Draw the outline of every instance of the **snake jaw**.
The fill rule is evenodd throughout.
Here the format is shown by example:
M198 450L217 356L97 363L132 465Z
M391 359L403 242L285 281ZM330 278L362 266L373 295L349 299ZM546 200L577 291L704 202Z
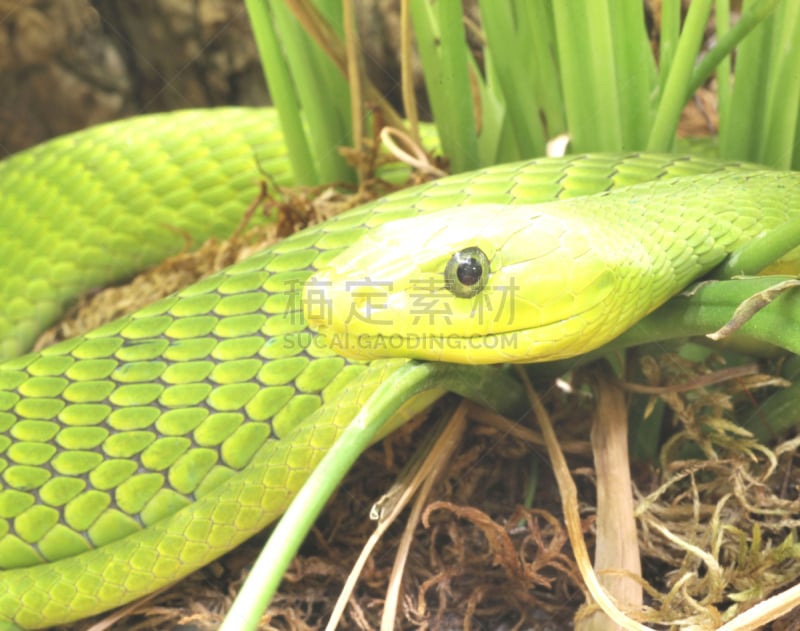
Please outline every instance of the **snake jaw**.
M403 327L387 325L384 330L348 325L345 319L332 315L351 299L346 290L325 285L320 294L314 295L317 280L311 279L304 294L313 296L312 305L321 299L334 306L327 318L313 308L305 308L308 325L325 338L326 344L337 353L352 360L366 360L396 357L469 364L525 363L551 361L590 351L615 337L602 334L599 327L603 305L594 304L565 318L539 326L471 336L465 336L440 330L429 332L419 330L403 333ZM358 309L357 305L351 302L349 308ZM378 318L374 310L370 315Z

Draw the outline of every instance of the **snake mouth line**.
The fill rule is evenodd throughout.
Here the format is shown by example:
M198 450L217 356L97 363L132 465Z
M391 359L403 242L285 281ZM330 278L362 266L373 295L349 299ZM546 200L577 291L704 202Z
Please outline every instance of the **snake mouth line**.
M318 331L327 346L335 351L355 359L375 359L393 357L403 357L437 361L459 361L459 358L470 357L469 363L492 363L549 361L560 357L575 346L576 335L569 331L558 333L556 329L582 317L598 305L593 305L567 317L534 327L523 327L486 334L467 335L434 331L424 332L397 332L387 327L387 332L355 332L328 326L319 326ZM580 327L580 334L585 333L586 327Z

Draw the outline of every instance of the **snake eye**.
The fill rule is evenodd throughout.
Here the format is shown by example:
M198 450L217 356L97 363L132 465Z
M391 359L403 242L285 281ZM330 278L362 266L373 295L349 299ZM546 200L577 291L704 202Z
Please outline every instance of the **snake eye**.
M456 296L462 298L470 298L478 294L486 285L488 279L490 266L488 258L479 247L470 247L459 251L452 255L444 270L445 288Z

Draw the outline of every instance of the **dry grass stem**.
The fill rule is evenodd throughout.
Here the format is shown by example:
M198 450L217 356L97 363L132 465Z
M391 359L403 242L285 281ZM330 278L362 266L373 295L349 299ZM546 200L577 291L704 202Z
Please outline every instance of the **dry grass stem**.
M597 398L591 434L597 484L597 514L594 570L599 574L599 581L616 603L629 610L637 611L642 605L641 567L634 511L633 489L628 452L628 410L624 392L608 366L604 364L596 367L588 376ZM576 621L576 631L607 631L620 629L601 612L595 612Z
M558 440L548 415L531 385L524 370L519 368L518 373L524 385L543 435L561 496L564 518L575 558L586 586L595 602L609 618L623 629L641 631L652 631L652 629L628 617L622 612L605 591L593 569L581 528L577 489L564 456L558 444Z

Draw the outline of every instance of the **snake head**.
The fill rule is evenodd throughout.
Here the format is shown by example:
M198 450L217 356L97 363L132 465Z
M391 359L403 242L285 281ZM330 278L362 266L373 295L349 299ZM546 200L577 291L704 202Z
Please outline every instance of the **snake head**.
M340 354L356 359L399 357L467 363L532 362L557 359L590 351L624 331L631 323L613 314L626 311L621 290L625 280L624 268L637 254L617 245L605 247L603 229L570 212L570 204L561 203L524 206L480 205L455 208L417 217L392 221L373 229L315 273L304 285L303 298L305 319Z

